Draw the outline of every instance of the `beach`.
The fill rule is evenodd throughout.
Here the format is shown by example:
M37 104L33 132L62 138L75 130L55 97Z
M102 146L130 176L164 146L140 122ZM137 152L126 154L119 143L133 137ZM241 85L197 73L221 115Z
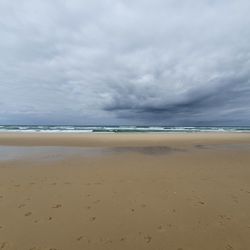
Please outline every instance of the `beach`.
M246 250L250 248L250 133L211 133L107 133L0 133L0 250L78 250L82 249L99 250L121 250L125 249L136 250L148 249L157 250Z

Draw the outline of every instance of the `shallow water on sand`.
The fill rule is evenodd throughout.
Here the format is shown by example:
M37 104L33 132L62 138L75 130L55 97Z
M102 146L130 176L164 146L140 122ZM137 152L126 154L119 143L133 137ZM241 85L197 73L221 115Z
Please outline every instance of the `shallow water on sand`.
M34 146L30 147L26 146L0 146L0 161L19 160L23 159L27 159L52 160L57 160L62 159L65 157L79 156L86 157L95 157L109 155L127 153L136 153L148 155L162 155L177 152L184 152L184 149L174 148L169 147L165 146L143 147L86 147L69 147L47 146Z
M0 161L19 160L24 159L28 159L51 160L57 160L61 159L65 157L80 155L81 156L89 156L87 157L101 156L105 154L104 149L102 148L91 148L69 147L47 146L34 146L30 147L20 146L0 146Z
M180 148L165 146L153 146L133 147L135 146L127 147L76 147L54 146L0 146L0 161L23 160L35 160L59 160L68 157L80 156L81 157L99 157L128 153L140 154L152 156L166 155L170 154L177 153L189 152L195 150L250 150L250 144L226 144L220 145L210 144L204 145L200 144L196 144L189 148Z

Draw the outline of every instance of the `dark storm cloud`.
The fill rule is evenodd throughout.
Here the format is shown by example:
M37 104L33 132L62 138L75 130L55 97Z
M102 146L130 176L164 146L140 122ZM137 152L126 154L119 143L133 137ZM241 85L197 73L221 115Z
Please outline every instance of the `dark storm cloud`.
M202 124L250 124L250 18L249 14L250 2L246 0L228 0L214 1L210 0L190 1L157 0L119 1L115 0L95 1L32 0L14 1L0 0L0 123L73 123L77 124L98 123L132 123L185 124L189 125Z
M176 101L170 103L162 98L160 103L154 104L154 102L142 105L143 101L139 101L131 95L140 96L133 89L128 96L132 97L129 102L123 95L116 95L116 100L110 105L106 107L107 110L117 112L122 117L124 116L134 118L139 116L143 120L155 121L172 124L176 123L181 124L186 123L195 124L192 122L208 124L226 124L228 121L231 124L239 124L250 121L249 116L250 108L249 104L250 92L250 75L247 75L239 77L232 77L225 79L219 79L219 83L215 82L215 83L210 82L207 87L204 87L199 90L193 90L183 98L174 100ZM120 91L121 94L124 91Z

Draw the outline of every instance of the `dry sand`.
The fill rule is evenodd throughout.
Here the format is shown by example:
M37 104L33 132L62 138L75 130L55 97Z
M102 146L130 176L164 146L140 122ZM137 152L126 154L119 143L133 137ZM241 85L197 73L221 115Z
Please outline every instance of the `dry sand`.
M0 134L0 187L0 250L77 250L94 249L120 250L124 249L137 250L143 249L164 250L232 250L250 250L250 134L207 134L194 134L55 134Z

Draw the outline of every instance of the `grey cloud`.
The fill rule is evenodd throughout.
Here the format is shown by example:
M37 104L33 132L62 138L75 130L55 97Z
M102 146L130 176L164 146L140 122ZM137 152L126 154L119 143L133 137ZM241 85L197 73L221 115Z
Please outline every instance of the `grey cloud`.
M118 0L93 1L35 0L11 1L4 0L0 2L0 103L0 123L58 123L93 124L114 123L139 124L143 123L168 124L250 124L250 29L250 17L248 13L250 2L246 0L235 1L231 0L214 1L210 0L197 1L149 0L124 1Z
M226 125L229 121L230 124L239 124L250 121L249 116L250 109L249 105L250 87L249 79L245 84L244 93L237 88L236 84L241 83L240 79L236 79L233 82L230 78L230 83L216 88L212 91L207 90L199 91L192 91L188 97L171 104L160 103L157 105L153 105L137 106L130 102L130 104L124 101L128 106L121 106L120 104L121 100L117 103L107 108L109 110L116 110L121 116L134 117L134 113L142 119L142 121L149 120L153 121L157 120L159 123L172 125L173 124L185 124L190 125L194 124L211 125L217 125L222 124Z

